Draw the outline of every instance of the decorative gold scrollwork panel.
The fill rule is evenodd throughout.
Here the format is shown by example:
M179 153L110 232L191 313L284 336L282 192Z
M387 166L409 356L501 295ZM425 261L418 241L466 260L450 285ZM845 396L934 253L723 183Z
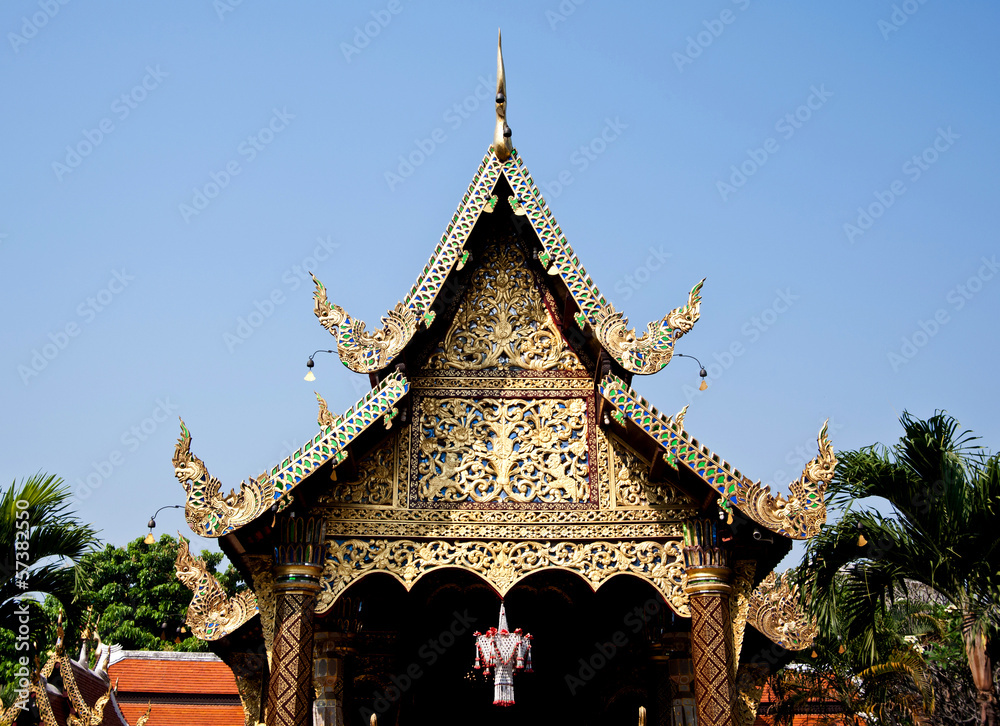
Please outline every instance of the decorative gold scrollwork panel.
M592 400L588 398L505 398L421 397L418 406L419 421L414 442L413 478L410 506L441 508L488 506L541 506L589 503L591 499L591 437L588 430L592 415Z
M317 612L327 612L350 584L372 572L384 572L396 577L408 591L424 574L441 568L452 567L473 572L491 585L503 596L520 580L533 573L550 569L568 570L579 575L595 590L616 575L629 574L642 578L655 587L679 615L690 618L688 598L684 591L686 577L680 543L676 541L590 542L581 543L571 542L525 541L520 542L480 541L351 539L330 541L322 583L323 588L316 605Z
M468 292L461 302L449 331L428 360L426 368L430 371L479 371L492 368L505 370L518 368L533 371L579 371L584 369L578 357L564 340L545 304L540 286L527 266L524 252L512 237L497 243L487 251L486 258L474 274Z
M641 507L678 507L682 508L691 506L690 501L674 487L665 482L652 482L649 477L650 466L628 447L614 438L610 438L613 464L613 487L615 494L615 504L616 508Z

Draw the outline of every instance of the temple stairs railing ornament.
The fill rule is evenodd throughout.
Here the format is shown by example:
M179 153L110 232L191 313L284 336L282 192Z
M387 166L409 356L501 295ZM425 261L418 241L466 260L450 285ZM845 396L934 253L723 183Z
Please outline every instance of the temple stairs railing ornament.
M265 726L306 726L311 723L314 635L315 598L320 589L320 581L325 555L325 522L319 517L297 517L293 514L280 519L281 540L275 549L274 586L277 600Z
M686 591L690 597L691 619L691 649L694 672L695 696L699 726L732 726L733 670L734 655L728 630L731 626L729 608L732 591L729 547L723 540L724 525L715 520L699 519L686 524L684 554L687 577Z

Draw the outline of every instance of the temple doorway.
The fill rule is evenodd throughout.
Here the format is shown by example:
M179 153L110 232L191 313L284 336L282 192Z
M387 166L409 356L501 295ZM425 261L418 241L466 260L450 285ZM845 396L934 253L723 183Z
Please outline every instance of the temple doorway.
M518 583L504 599L510 629L520 628L533 635L533 673L519 671L514 679L515 706L493 706L494 678L474 669L475 650L473 633L497 626L500 598L493 589L469 571L446 568L421 578L409 593L392 577L375 573L352 586L342 597L356 615L357 633L351 636L351 653L345 657L344 718L349 726L368 726L371 712L377 713L379 726L459 726L527 726L571 723L583 726L636 726L640 705L649 711L648 723L670 723L658 719L658 705L669 702L669 687L663 644L672 632L687 631L688 620L676 617L656 590L638 578L619 575L595 593L576 575L559 569L536 573ZM318 620L319 629L335 627L334 617ZM342 620L345 608L334 608Z

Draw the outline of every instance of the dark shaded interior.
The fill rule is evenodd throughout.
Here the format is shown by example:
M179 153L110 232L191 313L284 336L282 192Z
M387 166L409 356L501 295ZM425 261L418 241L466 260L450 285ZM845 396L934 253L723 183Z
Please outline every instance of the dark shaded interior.
M510 628L521 628L533 635L534 673L519 672L515 677L516 704L511 707L493 706L493 678L473 668L475 653L473 632L497 625L500 599L495 591L470 572L445 568L422 578L409 593L392 577L376 573L361 580L344 594L357 612L360 629L354 639L354 652L346 657L345 718L353 726L368 726L371 711L378 713L379 724L495 725L504 724L530 725L562 723L634 726L638 721L638 706L646 706L652 724L670 699L664 642L679 642L665 635L687 632L690 620L676 617L660 595L649 584L629 576L614 577L595 594L583 580L570 572L551 570L538 573L519 582L504 599ZM333 617L318 620L319 629L334 627Z

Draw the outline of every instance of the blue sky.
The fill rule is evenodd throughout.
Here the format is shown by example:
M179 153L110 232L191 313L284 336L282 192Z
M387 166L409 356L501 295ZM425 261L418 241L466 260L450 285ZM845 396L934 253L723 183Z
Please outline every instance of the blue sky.
M683 302L691 285L706 276L701 321L677 346L710 366L710 388L697 394L697 365L682 359L633 386L667 413L690 403L687 430L749 475L784 491L815 449L815 433L828 417L838 450L896 440L902 410L924 416L945 407L997 449L997 312L1000 307L997 222L999 5L929 0L811 3L752 0L660 3L390 2L285 4L229 0L148 4L10 0L0 12L0 77L5 96L0 153L0 287L6 313L0 350L2 468L8 482L42 470L60 475L80 491L78 510L117 545L142 534L154 508L184 501L170 462L180 414L193 431L194 449L228 488L274 464L316 432L314 386L337 411L351 406L368 384L329 356L319 356L315 385L302 381L308 354L335 344L315 319L303 269L314 269L334 299L371 326L408 291L439 238L492 138L496 31L503 29L512 140L598 287L641 328ZM159 531L188 531L179 510L161 513Z

